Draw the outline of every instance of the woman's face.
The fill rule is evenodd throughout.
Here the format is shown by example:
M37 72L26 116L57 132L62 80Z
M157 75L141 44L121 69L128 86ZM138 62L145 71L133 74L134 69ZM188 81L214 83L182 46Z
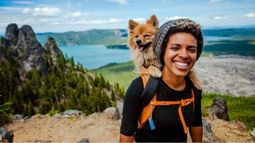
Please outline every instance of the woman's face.
M187 75L188 73L192 68L196 61L197 55L197 41L193 35L189 33L182 32L178 32L170 36L168 41L167 45L163 59L165 64L163 70L168 70L166 71L169 75L170 74L173 76L177 76L177 77L181 76L183 77Z

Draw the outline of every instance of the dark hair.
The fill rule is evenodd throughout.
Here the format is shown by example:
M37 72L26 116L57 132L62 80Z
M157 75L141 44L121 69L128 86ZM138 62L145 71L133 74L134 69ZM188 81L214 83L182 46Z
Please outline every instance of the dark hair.
M203 35L201 30L200 25L191 20L187 19L179 19L175 20L172 20L165 23L159 28L156 34L153 46L154 46L155 53L158 59L160 59L161 64L164 65L164 63L163 56L170 36L175 33L180 32L184 32L192 34L196 39L197 41L197 60L200 56L202 51L203 45Z

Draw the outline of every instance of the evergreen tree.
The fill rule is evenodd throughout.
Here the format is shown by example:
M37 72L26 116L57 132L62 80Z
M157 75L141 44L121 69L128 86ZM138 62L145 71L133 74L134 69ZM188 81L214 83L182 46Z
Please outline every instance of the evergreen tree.
M6 123L9 123L11 121L12 109L11 110L12 103L8 102L7 103L0 105L0 126Z

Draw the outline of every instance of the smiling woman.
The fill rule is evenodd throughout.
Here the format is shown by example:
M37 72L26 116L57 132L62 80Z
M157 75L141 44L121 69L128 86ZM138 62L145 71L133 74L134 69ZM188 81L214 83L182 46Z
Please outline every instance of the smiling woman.
M177 20L169 21L160 27L156 35L154 43L155 53L163 66L162 71L162 77L158 79L142 75L134 80L131 84L126 93L123 110L123 115L120 133L120 142L133 142L134 140L137 142L186 142L188 129L193 142L202 142L202 126L201 103L201 91L195 87L189 76L192 68L201 54L203 45L203 36L199 24L196 23L188 19L179 19ZM152 88L152 84L156 89L151 98L150 92L147 87ZM145 100L150 100L147 104Z

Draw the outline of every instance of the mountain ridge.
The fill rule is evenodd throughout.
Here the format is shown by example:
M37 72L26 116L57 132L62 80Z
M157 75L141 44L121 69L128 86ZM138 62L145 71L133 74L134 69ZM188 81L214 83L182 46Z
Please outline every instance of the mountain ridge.
M36 35L41 43L43 43L48 35L54 37L61 47L62 46L80 45L85 44L102 44L107 46L108 45L126 45L127 38L128 34L126 29L90 29L92 30L78 31L72 31L56 33L52 32L44 33L37 33ZM203 29L204 36L229 36L231 37L242 36L250 39L255 37L255 27L249 27L247 28L232 28L212 29Z

